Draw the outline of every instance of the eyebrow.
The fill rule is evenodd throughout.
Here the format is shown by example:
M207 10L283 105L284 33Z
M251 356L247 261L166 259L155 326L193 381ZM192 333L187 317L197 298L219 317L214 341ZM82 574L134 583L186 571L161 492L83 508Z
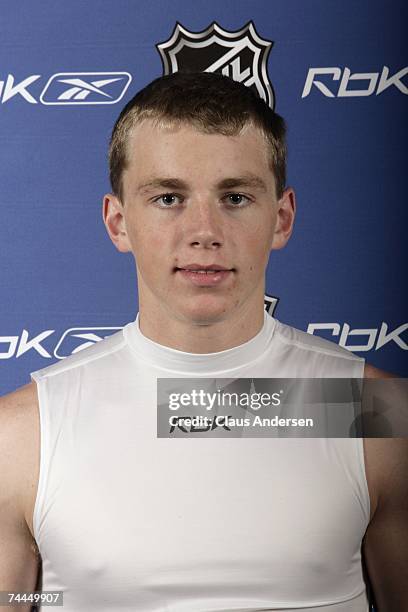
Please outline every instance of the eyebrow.
M216 188L220 190L237 188L239 187L256 189L260 191L267 191L267 187L263 179L253 174L246 174L238 177L225 178L217 183ZM177 178L166 177L153 178L139 185L136 190L137 193L144 192L151 190L163 188L174 190L188 190L189 186L187 182Z

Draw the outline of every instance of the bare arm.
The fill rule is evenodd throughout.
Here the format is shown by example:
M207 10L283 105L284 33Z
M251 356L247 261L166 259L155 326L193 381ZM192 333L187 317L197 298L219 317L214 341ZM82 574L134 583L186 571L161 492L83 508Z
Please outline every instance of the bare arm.
M376 481L377 501L376 508L363 540L363 550L371 585L373 589L376 602L376 612L406 612L408 608L408 438L370 438L365 441L366 457ZM396 375L366 364L364 374L365 378L397 378Z
M408 438L373 438L364 440L368 462L377 482L378 499L376 509L368 527L363 542L363 549L369 576L376 602L376 612L406 612L408 608ZM396 376L373 367L366 364L365 378L397 378Z
M379 479L379 496L376 510L367 530L363 541L363 545L367 568L377 605L377 612L406 612L408 608L408 439L400 438L371 439L367 448L371 464L375 464L375 468Z
M38 478L39 450L39 423L36 387L35 383L31 383L0 399L0 591L14 591L35 590L40 561L29 526L31 519L29 515L36 492L36 483ZM22 612L30 611L30 606L13 606L6 609Z

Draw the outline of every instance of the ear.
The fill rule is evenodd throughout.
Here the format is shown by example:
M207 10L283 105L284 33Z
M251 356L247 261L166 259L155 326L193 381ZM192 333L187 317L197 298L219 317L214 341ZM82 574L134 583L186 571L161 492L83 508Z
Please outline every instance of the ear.
M291 187L285 189L281 197L277 203L277 216L275 229L272 241L271 250L278 250L284 247L288 241L292 233L296 210L296 203L295 192Z
M110 193L104 196L102 214L104 223L110 238L117 249L121 252L131 252L131 246L127 232L124 212L124 208L118 197Z

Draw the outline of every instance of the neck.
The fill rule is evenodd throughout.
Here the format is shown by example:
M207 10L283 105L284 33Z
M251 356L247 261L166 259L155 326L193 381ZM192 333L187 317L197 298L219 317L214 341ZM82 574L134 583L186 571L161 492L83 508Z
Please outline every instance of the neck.
M162 310L156 312L152 309L143 308L143 302L139 304L139 324L142 334L157 343L174 349L190 353L213 353L223 351L240 345L248 341L258 334L264 324L264 307L263 302L255 310L252 305L250 309L240 311L235 313L226 319L204 324L194 321L175 318L168 311Z

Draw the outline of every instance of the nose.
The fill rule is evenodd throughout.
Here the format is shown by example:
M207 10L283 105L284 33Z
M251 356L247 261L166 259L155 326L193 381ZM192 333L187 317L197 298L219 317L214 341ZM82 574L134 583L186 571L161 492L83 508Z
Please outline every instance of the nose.
M221 247L224 241L222 222L221 215L216 203L208 199L197 199L190 208L188 217L185 221L185 234L191 246L197 248L215 249Z

